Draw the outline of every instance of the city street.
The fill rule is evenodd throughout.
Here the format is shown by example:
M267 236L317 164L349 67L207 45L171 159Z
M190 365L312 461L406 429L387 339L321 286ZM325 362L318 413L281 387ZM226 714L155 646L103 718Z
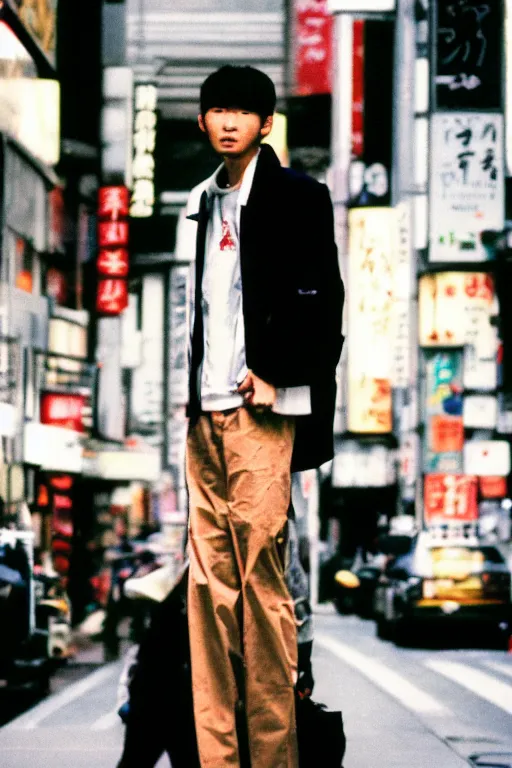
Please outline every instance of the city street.
M458 768L465 765L510 766L512 759L512 655L492 649L399 648L375 638L374 624L355 617L341 617L324 609L317 617L314 668L316 680L315 699L343 711L348 742L345 768ZM123 728L115 712L116 688L122 662L102 666L86 677L60 690L0 730L0 750L3 768L92 768L114 768L121 751ZM468 759L490 754L496 757L472 763ZM158 768L169 765L167 759L162 759Z

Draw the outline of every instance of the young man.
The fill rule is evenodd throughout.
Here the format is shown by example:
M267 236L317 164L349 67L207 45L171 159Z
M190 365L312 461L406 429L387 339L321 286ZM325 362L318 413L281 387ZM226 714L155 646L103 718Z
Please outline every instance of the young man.
M290 471L317 466L331 458L336 369L342 347L341 320L343 293L334 238L332 209L327 188L307 176L282 168L271 147L260 143L271 131L276 98L272 80L255 68L226 66L209 76L202 85L199 126L224 161L215 174L191 192L187 213L194 231L187 234L195 243L195 267L190 310L191 336L189 414L186 465L189 500L189 559L188 607L194 706L199 754L203 768L240 767L240 754L235 723L237 701L244 699L251 768L296 768L298 764L294 708L297 650L293 605L284 580L283 556L290 491Z

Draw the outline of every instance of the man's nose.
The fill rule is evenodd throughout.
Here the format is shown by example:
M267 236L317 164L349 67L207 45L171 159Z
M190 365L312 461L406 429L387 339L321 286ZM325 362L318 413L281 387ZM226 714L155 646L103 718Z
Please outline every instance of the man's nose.
M235 115L228 113L225 114L224 123L224 129L229 131L230 130L235 130L237 126L236 123L236 119Z

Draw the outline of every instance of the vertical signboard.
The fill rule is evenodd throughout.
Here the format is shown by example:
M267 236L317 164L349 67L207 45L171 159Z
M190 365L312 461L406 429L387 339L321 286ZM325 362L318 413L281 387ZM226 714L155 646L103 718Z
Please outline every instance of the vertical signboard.
M129 205L129 190L123 186L107 186L99 188L98 197L98 250L97 265L98 281L96 301L96 307L99 314L110 315L118 315L125 309L128 303L128 290L126 277L128 273L129 261L128 249L129 241L129 225L128 221Z
M464 425L463 420L462 349L431 353L426 361L425 438L426 442L424 456L425 472L457 473L463 471Z
M348 299L348 430L357 433L388 433L392 431L392 397L391 386L393 355L393 306L396 253L396 215L394 210L389 208L362 208L349 211Z
M295 38L296 42L295 63L295 93L300 96L331 93L332 50L333 30L333 18L327 10L327 0L294 0L295 6Z
M433 4L434 19L432 40L434 47L434 101L437 109L502 110L503 43L503 11L505 4L500 0L487 0L484 4L478 0L465 0L456 4L451 0L436 0Z
M134 117L133 140L132 173L132 190L130 206L130 216L136 218L146 218L153 215L155 202L155 162L154 155L156 143L156 136L157 116L156 112L157 102L157 86L151 83L140 83L135 86L134 93Z
M365 43L364 39L365 29L365 21L361 19L355 19L353 22L353 46L352 69L352 153L357 158L362 158L364 151L364 91Z
M430 169L430 242L429 261L434 262L474 262L487 260L488 255L480 240L480 233L484 230L502 230L504 225L504 181L503 118L500 114L451 112L433 114L431 126L432 146Z

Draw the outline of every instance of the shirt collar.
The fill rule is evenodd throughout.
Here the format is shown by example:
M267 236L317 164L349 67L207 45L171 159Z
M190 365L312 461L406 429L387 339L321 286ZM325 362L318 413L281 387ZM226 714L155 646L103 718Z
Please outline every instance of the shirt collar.
M239 191L237 203L238 206L246 206L251 189L258 160L261 149L258 149L257 153L250 162L245 171ZM214 194L217 187L216 180L218 174L223 167L221 164L207 182L207 192L209 197Z

